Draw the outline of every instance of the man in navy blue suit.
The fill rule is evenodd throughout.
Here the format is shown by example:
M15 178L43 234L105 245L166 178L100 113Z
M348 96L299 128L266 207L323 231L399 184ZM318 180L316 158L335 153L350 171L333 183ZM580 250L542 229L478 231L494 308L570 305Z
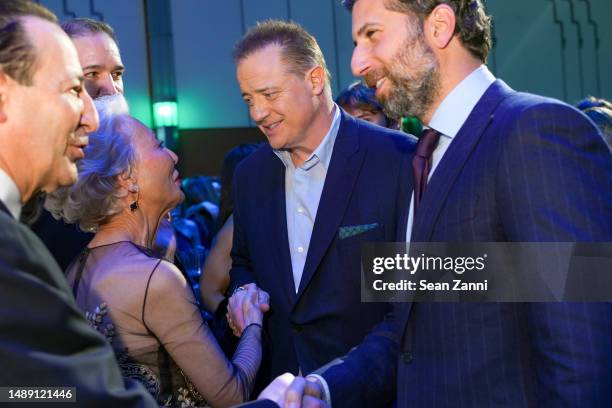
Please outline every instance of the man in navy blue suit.
M240 164L234 179L234 237L232 255L230 312L235 300L240 298L242 285L254 282L270 294L270 311L264 324L269 334L268 354L259 377L268 382L271 377L287 371L306 374L359 344L363 337L389 310L388 305L360 303L360 251L362 242L404 239L409 195L411 186L410 159L415 145L409 136L352 118L335 105L332 99L329 74L321 51L314 38L297 24L278 21L267 21L250 30L236 45L234 55L237 65L237 78L251 117L270 142ZM231 323L239 332L242 325L239 314Z
M421 136L413 162L415 185L409 208L407 239L412 242L612 242L612 156L592 122L573 108L557 100L516 92L492 75L484 64L490 48L490 21L480 0L359 0L345 2L352 11L354 48L352 70L375 89L389 116L418 116L429 129ZM324 394L334 407L366 407L396 398L397 407L585 406L594 407L612 406L612 352L612 306L608 303L404 303L355 350L319 371L320 377L315 383L297 378L286 393L285 400L295 402L304 393L320 397Z

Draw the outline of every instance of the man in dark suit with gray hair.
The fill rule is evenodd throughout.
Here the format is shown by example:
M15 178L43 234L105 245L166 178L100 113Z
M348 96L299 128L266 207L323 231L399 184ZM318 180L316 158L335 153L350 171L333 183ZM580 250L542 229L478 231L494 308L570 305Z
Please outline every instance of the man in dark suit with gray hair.
M242 285L254 282L270 294L270 311L263 322L270 335L271 353L263 361L259 376L267 380L286 371L305 374L356 346L364 336L390 310L387 304L362 303L360 293L360 251L362 242L404 240L410 182L410 159L415 143L407 135L352 118L332 101L330 77L323 55L314 37L296 23L268 20L252 28L236 45L234 54L241 93L251 117L270 142L244 160L236 171L234 179L234 232L231 277L235 300L240 298ZM241 327L239 315L234 324Z

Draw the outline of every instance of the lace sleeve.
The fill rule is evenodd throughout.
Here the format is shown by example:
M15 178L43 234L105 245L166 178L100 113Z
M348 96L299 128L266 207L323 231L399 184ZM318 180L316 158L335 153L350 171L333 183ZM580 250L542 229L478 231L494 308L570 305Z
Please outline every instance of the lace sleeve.
M158 339L164 346L172 358L194 385L207 402L215 407L224 407L238 404L248 399L261 359L261 328L254 326L249 327L245 332L231 362L227 360L211 331L203 321L190 288L181 273L170 263L162 261L152 273L145 296L143 308L143 323Z

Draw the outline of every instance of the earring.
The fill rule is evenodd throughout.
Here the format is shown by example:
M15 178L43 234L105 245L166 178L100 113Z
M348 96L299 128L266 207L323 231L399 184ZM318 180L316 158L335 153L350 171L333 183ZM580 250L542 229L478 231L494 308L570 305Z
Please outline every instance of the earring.
M135 201L132 202L129 207L131 212L135 212L139 207L138 205L139 193L139 189L137 184L130 189L131 192L135 192L137 195Z

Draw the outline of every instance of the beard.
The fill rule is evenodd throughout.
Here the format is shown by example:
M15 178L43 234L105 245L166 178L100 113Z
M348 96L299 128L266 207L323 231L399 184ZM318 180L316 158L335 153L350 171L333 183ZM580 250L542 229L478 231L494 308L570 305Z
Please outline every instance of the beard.
M423 40L423 31L419 30L404 41L393 58L391 66L384 66L380 69L369 73L366 78L366 83L374 85L377 79L385 76L388 88L387 94L380 94L379 99L383 106L384 113L389 117L396 119L407 116L416 117L422 119L431 107L439 91L440 85L438 62L432 50Z

